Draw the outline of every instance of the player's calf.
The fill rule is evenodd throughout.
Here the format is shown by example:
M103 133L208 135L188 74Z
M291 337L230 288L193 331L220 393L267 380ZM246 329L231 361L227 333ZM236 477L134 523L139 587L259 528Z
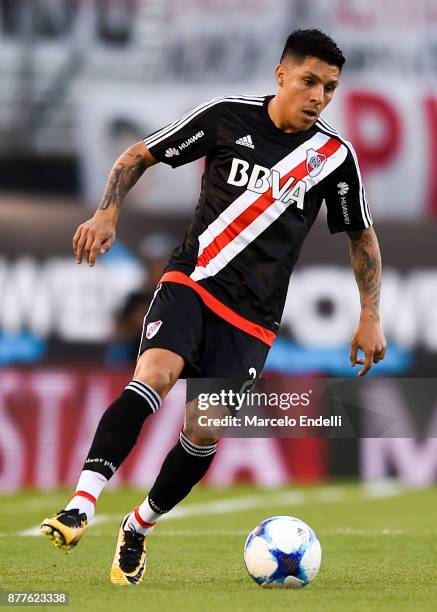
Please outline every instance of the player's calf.
M141 381L133 380L125 388L121 395L114 401L101 418L74 495L63 511L50 518L45 519L41 525L41 532L50 539L55 546L69 553L80 539L86 526L94 514L96 501L109 480L133 448L146 418L160 407L161 397L154 389Z
M100 421L73 497L64 510L52 517L44 520L40 530L59 548L68 552L77 544L88 522L94 514L96 501L109 480L127 457L135 444L146 418L157 411L161 404L162 398L173 385L185 364L180 356L164 350L155 349L143 353L138 361L134 378L125 388L121 394L104 413Z
M182 431L178 442L167 454L160 471L146 499L130 513L126 524L134 527L137 532L146 536L150 535L160 518L172 509L189 494L193 486L197 484L207 472L214 458L217 448L217 441L207 445L193 443Z
M194 485L198 483L206 473L214 458L217 448L217 442L214 438L203 439L201 444L194 443L186 434L185 429L180 435L179 441L168 454L162 466L159 474L147 497L142 503L123 519L118 536L116 549L110 575L112 584L136 584L143 580L146 562L146 551L145 540L152 532L160 518L168 512L188 495ZM208 435L213 436L210 431Z
M208 469L216 452L217 444L206 446L194 445L181 433L179 443L169 452L159 474L148 496L141 505L125 516L119 529L115 553L110 574L111 583L119 585L135 585L143 580L146 566L146 539L152 532L159 519L187 496L193 486L201 479Z

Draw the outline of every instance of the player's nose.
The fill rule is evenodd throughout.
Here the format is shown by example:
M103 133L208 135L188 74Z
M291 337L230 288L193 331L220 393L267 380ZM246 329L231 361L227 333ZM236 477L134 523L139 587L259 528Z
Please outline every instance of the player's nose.
M319 104L323 102L324 89L322 84L319 84L312 87L310 97L311 102L316 104L317 103Z

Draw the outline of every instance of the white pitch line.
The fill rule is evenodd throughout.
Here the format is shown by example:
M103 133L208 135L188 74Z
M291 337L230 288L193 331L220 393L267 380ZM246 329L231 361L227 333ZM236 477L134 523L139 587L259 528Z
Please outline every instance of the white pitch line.
M317 501L325 502L329 503L333 503L345 500L347 496L346 497L346 492L344 489L337 487L328 487L321 487L315 490L315 497Z
M103 514L93 518L89 526L90 527L100 524L108 522L108 521L116 518L120 519L120 516L115 514L111 515L107 515ZM12 535L25 536L39 536L41 532L40 531L40 525L17 532Z
M247 530L222 531L218 530L204 530L200 531L188 530L181 530L163 531L159 530L156 534L160 537L191 537L195 536L200 537L204 537L212 535L214 536L231 537L242 537L246 538L248 534ZM91 536L96 537L100 537L103 535L101 531L94 530L93 532L87 533L87 538Z
M403 530L396 530L385 528L381 530L371 530L359 529L349 527L339 528L332 531L327 531L323 532L323 529L320 533L324 535L348 535L365 536L384 535L382 536L391 535L403 535L408 532L406 532Z
M318 530L317 534L322 539L327 536L336 536L340 535L353 536L387 536L410 535L414 535L415 531L395 530L388 529L378 530L370 530L358 529L347 527L331 530ZM228 531L216 531L212 530L204 531L179 530L175 531L157 531L158 537L205 537L210 535L228 537L247 537L248 531L244 530ZM94 530L87 533L85 537L102 537L102 532ZM17 533L4 533L0 533L0 538L17 537ZM437 532L425 532L435 537ZM40 532L38 527L38 532L31 535L39 536Z
M306 495L297 491L292 491L270 496L266 495L260 496L247 496L216 501L192 504L181 508L176 508L170 513L164 516L159 520L175 520L195 516L213 514L221 514L230 513L263 507L270 507L275 504L280 505L302 505L306 500ZM122 514L103 514L94 518L90 524L90 527L107 522L120 520ZM40 536L40 525L15 533L15 535L22 536Z
M17 532L11 535L21 536L25 536L23 537L30 536L39 536L41 533L40 529L40 525L38 525L38 526Z
M349 492L346 488L328 486L317 489L309 489L305 491L287 491L276 494L266 495L251 495L215 501L190 504L180 508L176 508L168 514L163 516L160 520L175 520L202 515L230 513L276 505L286 505L295 506L310 502L315 499L319 502L339 502L347 498ZM365 484L362 488L357 493L366 499L378 499L402 494L406 489L394 481L384 481L382 482ZM90 527L108 522L121 520L121 514L103 514L93 518ZM5 533L0 533L0 537L4 536L13 535L32 537L40 535L40 525L11 534Z
M377 481L373 482L363 483L363 494L365 498L372 499L378 499L391 497L399 495L407 490L404 486L397 481L392 479L383 479L385 480Z
M2 501L0 508L0 514L13 514L16 512L29 511L29 512L42 510L46 508L50 508L54 505L59 506L64 502L65 504L66 494L52 494L45 492L41 492L38 496L20 501L21 502L14 502Z

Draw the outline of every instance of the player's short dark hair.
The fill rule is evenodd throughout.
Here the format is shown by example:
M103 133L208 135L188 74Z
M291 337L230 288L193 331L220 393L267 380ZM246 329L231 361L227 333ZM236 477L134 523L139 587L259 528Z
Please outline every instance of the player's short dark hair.
M309 56L318 58L332 65L337 66L341 70L345 62L345 58L342 52L333 39L318 29L299 29L292 32L287 39L281 57L281 62L286 56L291 56L302 62Z

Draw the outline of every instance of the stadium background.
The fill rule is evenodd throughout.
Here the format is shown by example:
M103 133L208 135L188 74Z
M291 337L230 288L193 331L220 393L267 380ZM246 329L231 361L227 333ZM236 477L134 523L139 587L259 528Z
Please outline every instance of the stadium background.
M245 480L266 486L348 477L369 481L394 476L407 485L426 486L437 479L437 447L431 416L419 442L414 416L414 400L406 396L398 378L434 378L437 364L437 144L437 2L428 0L345 1L339 0L275 0L239 0L0 0L0 491L10 492L34 486L49 490L75 481L99 416L130 375L142 311L169 250L180 241L195 205L202 169L201 161L174 171L165 166L153 168L130 194L122 213L116 246L93 269L75 264L70 245L75 228L97 207L111 164L123 149L212 96L240 93L265 94L274 92L272 72L288 32L297 27L318 26L336 37L348 60L336 99L324 115L356 146L383 254L384 272L381 312L390 350L372 374L375 388L410 425L410 437L377 439L224 439L206 482L222 486ZM353 374L348 365L349 341L359 313L358 294L350 267L346 235L329 236L322 210L292 280L280 336L271 353L266 371L296 381L296 376L347 377ZM166 401L160 417L148 423L134 453L110 486L150 484L180 427L184 390L181 382ZM429 411L437 412L435 397Z

